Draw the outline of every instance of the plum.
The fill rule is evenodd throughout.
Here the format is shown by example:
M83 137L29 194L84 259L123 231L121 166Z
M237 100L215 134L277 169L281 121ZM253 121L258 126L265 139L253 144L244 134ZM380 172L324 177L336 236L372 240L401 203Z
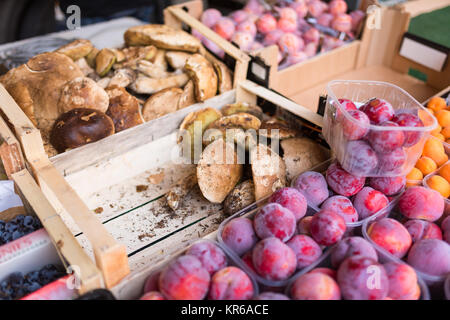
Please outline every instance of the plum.
M334 211L340 215L344 219L346 223L354 222L358 221L358 213L352 203L349 199L343 196L338 195L329 198L322 204L321 209Z
M294 182L294 187L302 193L310 204L313 206L318 206L325 200L329 197L329 192L327 182L322 174L318 172L310 171L306 171L297 177Z
M450 272L450 245L442 240L436 239L423 239L416 242L410 249L407 259L408 264L417 270L427 274L438 276L444 276Z
M372 239L373 242L387 251L391 254L398 258L404 257L410 248L412 243L412 239L407 229L399 222L391 218L384 218L374 222L368 227L367 232L368 236Z
M251 249L256 243L258 239L255 232L253 228L253 223L250 219L242 217L238 217L228 222L224 227L222 231L222 238L225 244L234 252L240 256Z
M286 243L294 252L296 256L297 260L297 268L302 268L306 267L310 265L319 259L322 254L322 250L320 246L310 237L306 235L296 235Z
M314 215L311 222L310 228L311 236L318 244L328 246L337 243L343 236L346 230L346 226L345 221L341 216L333 211L329 210L321 210Z
M254 294L254 289L252 281L246 273L237 267L230 266L220 270L213 275L211 281L211 285L208 298L211 300L248 300L252 298Z
M288 241L294 234L296 229L296 220L294 214L288 209L277 203L269 203L260 209L253 220L254 229L259 238L277 237L284 242Z
M341 300L341 295L339 287L335 280L329 276L323 273L309 273L299 276L293 283L290 291L292 299L297 300Z
M364 187L365 181L365 177L358 177L353 175L344 170L337 162L333 162L328 168L326 174L326 180L331 189L338 194L344 196L349 197L356 194Z
M353 236L355 237L348 237L339 242L333 249L331 253L331 262L334 268L338 268L339 266L346 258L357 255L361 255L372 259L376 261L378 260L378 256L374 248L368 241L361 237Z
M296 220L297 221L304 217L307 211L307 201L305 197L301 192L294 188L289 187L285 187L277 190L271 195L269 199L269 203L277 203L291 211L294 215Z
M205 241L194 243L187 251L186 254L194 256L198 258L202 264L205 269L212 275L219 270L227 266L227 259L225 254L221 248L211 242Z
M443 215L445 203L441 195L437 191L420 186L412 186L414 187L407 188L405 192L400 196L398 206L401 213L406 217L410 219L420 219L430 221L432 222L438 220Z
M388 198L382 193L370 187L364 187L354 198L353 203L358 213L360 220L365 219L373 215L388 206L389 202Z
M369 179L369 186L379 191L387 196L392 196L400 192L405 187L406 183L406 176L398 176L396 177L373 177Z

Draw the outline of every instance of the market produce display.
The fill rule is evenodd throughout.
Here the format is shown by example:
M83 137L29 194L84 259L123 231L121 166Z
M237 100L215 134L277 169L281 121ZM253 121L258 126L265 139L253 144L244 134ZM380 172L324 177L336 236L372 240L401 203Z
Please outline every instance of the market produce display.
M42 287L65 275L65 273L59 270L59 268L51 264L49 264L40 269L41 270L32 271L24 275L19 272L13 273L11 274L0 282L0 300L10 300L19 299L29 294L38 290Z
M140 299L145 300L201 300L206 298L210 300L249 300L253 298L257 292L258 288L250 276L237 266L233 265L233 262L221 248L213 242L204 240L197 242L191 246L181 255L168 262L162 269L153 272L146 280L144 286L144 292Z
M0 78L1 82L24 112L41 132L47 154L52 156L104 138L113 134L160 117L232 89L232 75L230 70L221 62L209 55L204 56L205 50L196 38L183 31L164 25L141 25L127 30L124 35L125 46L121 48L104 48L98 51L89 40L76 40L54 51L40 54L32 58L25 64L11 70Z
M278 188L288 186L288 180L297 172L302 171L325 160L329 157L329 152L324 148L306 137L301 137L301 133L294 129L286 122L280 119L266 115L259 106L242 103L238 103L224 106L221 110L207 108L188 114L180 125L179 137L178 141L182 147L184 156L193 160L197 164L196 173L179 181L166 195L167 205L175 211L182 203L183 199L195 185L198 185L204 197L212 203L224 203L224 211L228 214L234 213L258 200L268 196ZM272 140L279 143L285 155L281 156L270 148ZM307 152L309 160L297 161L304 158ZM309 149L309 146L315 146L314 150Z
M254 52L271 45L277 45L279 49L278 63L280 69L302 62L316 55L339 47L350 41L358 35L365 13L359 10L348 12L347 3L343 0L334 0L328 3L320 0L277 1L273 7L267 8L256 0L249 0L242 10L235 11L226 16L216 9L212 8L205 10L201 17L201 22L225 39L233 42L242 50L246 52ZM197 32L192 32L206 47L222 58L224 53L217 45Z

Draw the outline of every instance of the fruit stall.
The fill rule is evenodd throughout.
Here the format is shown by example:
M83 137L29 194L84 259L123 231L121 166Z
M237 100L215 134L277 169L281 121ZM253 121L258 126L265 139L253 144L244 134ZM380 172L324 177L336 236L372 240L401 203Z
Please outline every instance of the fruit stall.
M419 26L425 21L442 19L450 7L450 0L379 1L375 0L347 1L341 0L241 1L238 9L221 10L198 0L165 6L160 24L125 18L0 45L0 251L0 300L450 300L450 78L448 34L439 37Z

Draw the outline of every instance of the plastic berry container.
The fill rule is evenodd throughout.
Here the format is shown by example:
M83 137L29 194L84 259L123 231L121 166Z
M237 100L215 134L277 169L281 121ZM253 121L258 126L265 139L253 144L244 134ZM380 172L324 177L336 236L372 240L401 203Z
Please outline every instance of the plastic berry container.
M393 205L392 205L395 201L401 194L405 190L402 188L399 192L390 197L392 198L389 204L384 208L380 210L371 216L354 222L346 222L347 230L350 230L360 228L366 220L373 219L382 215L385 216L393 209ZM324 177L328 167L337 159L333 158L325 161L307 171L312 171L321 173ZM306 197L308 202L308 207L313 211L312 215L313 214L321 210L320 208L313 203ZM298 176L291 180L291 187L295 187L295 182ZM328 186L329 193L329 197L336 195ZM368 185L366 180L366 186ZM348 199L352 200L351 197Z
M420 156L425 142L431 132L437 125L437 120L423 106L404 90L392 84L374 81L361 81L338 80L329 82L326 89L328 93L324 117L323 134L338 160L345 170L357 176L374 177L391 177L405 175L412 169ZM386 122L403 113L411 114L416 121L420 116L423 126L398 126ZM385 107L387 102L393 107L388 112L386 108L372 109L370 121L369 116L361 115L362 107L365 103L374 103L375 99L382 99ZM351 115L358 111L347 111L339 99L350 99L359 111L359 120Z
M286 287L285 294L286 296L291 297L291 290L292 286L296 279L303 275L308 273L313 270L317 268L330 268L334 269L331 263L331 254L335 245L328 250L323 256L314 263L300 272L295 275L290 281ZM418 284L420 288L421 294L419 300L430 300L430 294L429 289L426 283L422 278L420 274L416 270L418 280ZM391 255L386 255L385 252L379 250L379 248L375 246L376 251L378 256L378 262L382 264L390 262L399 262L392 259ZM399 261L404 264L406 262L401 261Z
M265 291L269 290L272 288L284 288L289 282L292 277L297 273L303 269L301 268L296 270L289 278L282 280L276 281L267 279L263 277L249 267L240 256L229 247L225 243L222 236L223 231L225 226L231 221L236 218L245 217L253 220L256 214L264 205L268 203L269 197L266 197L256 202L252 205L246 208L245 208L231 216L226 219L220 224L217 235L217 240L231 257L239 262L242 267L248 274L252 275ZM315 214L316 212L314 209L308 206L307 211L305 217ZM322 248L322 254L326 253L327 248ZM258 239L259 242L262 239ZM294 235L298 233L296 232Z
M236 266L247 274L253 286L253 295L251 299L255 298L259 293L259 287L254 277L242 267L242 262L227 253L229 252L217 241L203 238L196 241L182 250L175 254L169 259L159 263L146 266L137 271L132 273L122 280L116 287L111 290L116 299L121 300L137 300L148 292L157 290L158 282L159 275L166 266L175 259L186 254L187 250L195 244L202 243L208 243L213 244L220 248L225 253L227 264L227 266Z
M362 230L363 237L371 243L379 253L388 258L392 261L400 263L404 263L408 264L406 261L396 257L380 246L374 242L371 238L368 233L368 229L372 223L383 218L391 218L400 222L404 222L405 220L403 216L399 212L396 207L387 215L380 216L376 217L372 217L363 223ZM443 297L443 285L447 275L439 276L426 273L421 271L414 268L419 277L423 279L428 286L430 291L430 294L434 297ZM395 207L398 202L396 200ZM405 254L404 260L407 256Z

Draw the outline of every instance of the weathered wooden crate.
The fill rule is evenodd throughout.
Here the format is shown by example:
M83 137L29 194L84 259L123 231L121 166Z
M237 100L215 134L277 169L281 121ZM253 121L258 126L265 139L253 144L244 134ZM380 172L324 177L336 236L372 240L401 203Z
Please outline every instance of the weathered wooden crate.
M238 83L237 88L199 104L193 105L166 116L48 159L43 150L39 132L29 122L20 109L4 91L0 99L0 106L10 123L14 124L15 131L22 145L27 160L43 192L53 205L58 208L58 213L89 255L94 256L103 274L108 287L112 287L128 273L127 255L131 271L164 258L194 240L216 230L224 216L221 205L213 204L205 200L198 189L191 192L184 202L183 206L174 212L166 205L163 195L180 179L193 172L195 165L180 161L177 133L180 124L187 114L207 106L217 108L236 102L246 102L254 104L260 100L276 105L287 114L306 120L309 127L321 128L322 117L271 91L248 81Z
M71 266L74 271L80 272L76 275L80 281L80 287L77 292L80 294L90 290L103 287L103 279L100 271L82 248L43 193L29 172L26 168L20 145L4 120L0 117L0 155L1 159L5 165L5 170L9 178L15 182L16 191L21 198L24 206L11 208L0 213L0 220L8 221L21 214L38 216L66 267Z

